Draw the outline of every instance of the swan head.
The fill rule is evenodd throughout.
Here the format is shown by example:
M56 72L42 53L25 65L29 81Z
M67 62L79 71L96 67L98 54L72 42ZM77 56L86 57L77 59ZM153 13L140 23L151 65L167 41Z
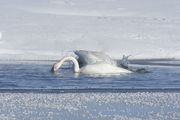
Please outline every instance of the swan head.
M58 70L59 68L59 66L56 62L51 69L51 72L54 72Z

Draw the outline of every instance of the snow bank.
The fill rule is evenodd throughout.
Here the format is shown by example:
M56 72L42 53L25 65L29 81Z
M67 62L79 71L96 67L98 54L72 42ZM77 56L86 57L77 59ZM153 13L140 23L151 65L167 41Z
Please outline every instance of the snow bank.
M71 54L73 50L81 49L102 51L116 58L122 57L123 54L128 55L132 55L132 58L180 58L180 33L179 35L180 27L180 17L179 12L180 0L153 0L149 1L139 0L90 0L33 0L29 1L19 0L0 0L0 30L3 34L3 42L0 43L0 59L58 59L64 55Z
M2 33L0 31L0 41L2 38Z
M145 119L152 120L156 119L161 120L175 120L180 118L180 93L149 93L144 92L140 93L73 93L51 94L44 94L22 93L0 93L0 106L1 104L0 113L0 118L4 120L7 119L36 119L40 120L49 119L57 120L61 119L87 120L110 120L108 119L115 120L138 120Z

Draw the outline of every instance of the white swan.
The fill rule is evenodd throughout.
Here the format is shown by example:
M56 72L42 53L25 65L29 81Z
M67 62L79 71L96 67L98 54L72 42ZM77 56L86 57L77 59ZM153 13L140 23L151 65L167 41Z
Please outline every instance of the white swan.
M74 69L73 69L75 73L92 74L116 74L125 73L129 73L133 72L126 69L119 67L114 64L110 62L112 60L107 56L105 54L103 55L98 54L98 55L93 53L98 53L99 52L95 52L91 53L93 52L85 51L76 51L75 54L78 55L79 59L78 60L77 60L73 57L66 57L62 58L59 62L55 63L52 68L51 71L53 71L53 72L58 70L62 65L65 61L72 61L74 65ZM108 60L111 60L109 61L102 61L101 58L103 56L103 58L108 58ZM92 56L90 57L86 54L83 53L89 52L89 56L90 55ZM80 61L82 67L80 69L79 63ZM96 60L101 60L99 61L94 61L94 58L96 58ZM89 58L89 60L88 60L84 58ZM101 56L97 57L97 56L99 55ZM94 57L95 55L96 57ZM79 60L79 62L78 61Z

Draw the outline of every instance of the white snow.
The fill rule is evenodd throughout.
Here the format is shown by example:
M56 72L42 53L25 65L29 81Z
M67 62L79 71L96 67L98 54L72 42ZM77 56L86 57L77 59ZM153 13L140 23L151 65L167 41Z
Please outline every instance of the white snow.
M94 50L105 52L115 58L120 58L124 55L132 55L132 58L180 58L180 11L180 0L149 0L151 1L143 0L32 0L28 1L22 0L0 0L0 30L3 34L3 42L0 43L0 59L58 59L63 56L68 54L72 54L72 51L77 49Z
M40 120L49 119L57 120L61 119L76 120L110 120L108 119L115 120L140 120L145 119L152 120L156 119L161 120L176 120L180 118L180 93L166 93L160 92L158 93L143 92L139 93L66 93L58 94L22 93L0 93L0 119L4 120L15 119L36 119Z
M0 32L0 41L2 38L2 32Z

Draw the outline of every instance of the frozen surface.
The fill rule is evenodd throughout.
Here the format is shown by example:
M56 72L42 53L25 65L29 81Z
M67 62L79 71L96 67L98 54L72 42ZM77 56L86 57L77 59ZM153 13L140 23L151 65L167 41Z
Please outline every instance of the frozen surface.
M72 54L73 50L81 49L102 51L113 57L118 58L122 57L123 54L128 55L132 55L132 58L180 58L180 46L179 48L180 40L180 1L178 0L124 0L68 0L32 0L28 1L20 0L0 0L0 31L1 35L0 44L0 59L37 59L35 60L44 59L58 59L65 55Z
M22 93L18 93L14 94L10 93L0 93L0 119L4 120L23 119L35 119L42 120L47 119L60 120L58 119L67 120L110 120L145 120L143 119L154 120L156 119L161 120L178 120L180 117L180 93L165 93L161 92L157 93L145 92L140 92L142 93L136 92L138 93L74 93L52 94L44 94Z

